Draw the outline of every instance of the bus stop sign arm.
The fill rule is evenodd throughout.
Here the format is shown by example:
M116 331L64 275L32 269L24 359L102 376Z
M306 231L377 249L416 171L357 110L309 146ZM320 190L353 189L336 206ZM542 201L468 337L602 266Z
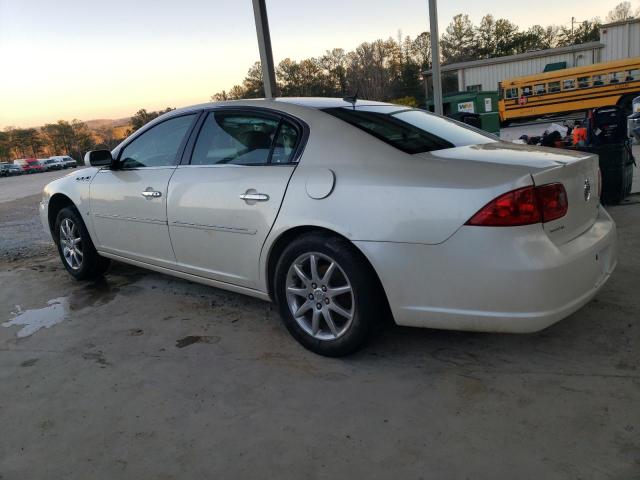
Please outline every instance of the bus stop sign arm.
M265 98L275 98L278 94L275 73L268 20L265 0L253 0L253 5L254 13L259 50L263 77L263 81L265 94Z
M436 114L443 115L443 103L440 67L439 38L437 8L437 0L429 0L430 37L432 56L432 79L433 89L434 111Z

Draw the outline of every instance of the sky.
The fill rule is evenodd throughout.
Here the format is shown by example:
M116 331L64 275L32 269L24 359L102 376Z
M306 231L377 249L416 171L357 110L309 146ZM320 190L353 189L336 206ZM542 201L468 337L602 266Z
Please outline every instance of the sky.
M130 116L139 109L155 110L169 106L178 107L208 101L211 95L241 82L250 66L259 58L251 0L111 0L107 2L92 0L0 0L0 128L36 126L57 120L115 118ZM299 59L321 55L330 48L352 49L362 42L397 36L398 30L413 37L429 28L428 0L266 0L275 63L285 58ZM441 33L456 13L467 13L476 24L484 14L507 18L523 28L536 24L570 24L572 14L580 21L597 16L603 17L621 0L538 0L527 5L500 1L441 0L437 8ZM632 0L634 9L640 6L640 0Z

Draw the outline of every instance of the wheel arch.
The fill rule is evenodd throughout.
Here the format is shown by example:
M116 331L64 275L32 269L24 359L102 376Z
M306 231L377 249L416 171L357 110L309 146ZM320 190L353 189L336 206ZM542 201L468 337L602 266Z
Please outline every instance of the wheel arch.
M55 242L57 243L57 238L54 232L55 223L58 213L64 208L71 206L77 209L77 207L70 197L62 193L55 193L50 199L48 205L47 217L50 231Z
M303 235L310 233L314 233L335 236L345 240L351 245L360 258L364 265L368 268L375 279L377 285L384 297L384 302L387 307L389 316L391 316L391 312L386 291L377 272L365 254L352 242L348 238L329 228L311 225L305 225L291 228L281 233L272 243L268 253L266 264L266 282L267 292L272 301L274 300L273 283L277 263L282 253L288 244L295 239Z

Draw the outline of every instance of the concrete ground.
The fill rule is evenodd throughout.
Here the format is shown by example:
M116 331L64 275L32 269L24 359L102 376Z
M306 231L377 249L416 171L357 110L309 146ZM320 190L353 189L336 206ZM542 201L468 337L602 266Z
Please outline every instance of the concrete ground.
M476 334L388 327L364 350L346 359L326 359L303 350L285 331L272 304L116 263L102 281L78 284L67 275L37 221L38 194L0 202L0 479L44 479L333 478L552 479L631 479L640 477L640 301L637 296L640 262L640 197L634 195L626 205L609 208L619 227L619 266L597 298L577 313L543 332L529 335Z

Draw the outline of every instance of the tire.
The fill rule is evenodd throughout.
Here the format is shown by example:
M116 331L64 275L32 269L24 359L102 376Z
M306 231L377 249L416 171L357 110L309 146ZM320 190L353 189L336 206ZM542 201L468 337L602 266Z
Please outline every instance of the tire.
M100 256L97 252L84 223L79 213L75 207L65 207L58 213L55 223L53 235L62 262L68 273L76 280L94 279L102 275L109 268L110 260Z
M363 346L379 323L381 312L386 312L386 299L375 274L363 255L348 241L337 236L318 233L309 233L296 238L283 250L276 267L273 282L275 300L285 326L294 338L307 349L323 356L334 357L349 355ZM311 268L312 257L316 265L315 276ZM333 262L334 267L328 270ZM295 316L296 309L299 314Z

